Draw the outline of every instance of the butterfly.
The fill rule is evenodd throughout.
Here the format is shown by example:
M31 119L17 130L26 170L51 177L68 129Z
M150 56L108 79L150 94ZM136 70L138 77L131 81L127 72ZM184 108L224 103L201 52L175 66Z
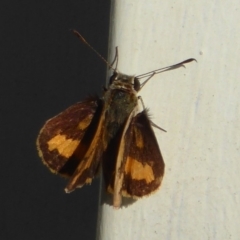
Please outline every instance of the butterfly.
M90 184L102 167L103 177L105 182L106 190L113 195L113 207L120 208L122 201L122 197L126 197L139 198L150 194L157 190L161 184L164 173L164 161L153 130L153 126L162 129L156 125L149 119L148 110L145 108L142 100L137 94L148 81L156 74L165 71L181 67L195 59L189 59L174 65L137 76L131 76L120 73L117 68L113 69L111 65L99 54L97 53L113 70L108 87L105 89L102 97L93 96L86 99L71 106L56 116L48 120L42 128L37 139L37 147L39 155L42 159L44 164L53 172L67 177L68 181L65 191L70 192L87 184ZM86 44L89 45L87 41L75 30L72 31ZM141 84L139 80L143 78L147 79ZM116 49L115 61L118 56Z

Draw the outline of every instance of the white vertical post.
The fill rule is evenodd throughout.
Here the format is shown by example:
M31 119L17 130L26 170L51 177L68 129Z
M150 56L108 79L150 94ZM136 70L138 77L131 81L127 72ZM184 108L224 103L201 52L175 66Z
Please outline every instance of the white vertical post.
M184 0L179 1L139 0L112 0L110 47L112 51L110 62L113 58L115 45L119 47L119 59L118 70L124 73L137 75L193 57L199 61L188 64L185 67L154 76L140 92L145 104L150 110L153 121L168 132L155 131L166 166L162 187L155 193L148 197L143 198L128 206L117 210L107 204L100 205L100 211L98 233L98 240L142 240L176 239L180 240L195 239L239 239L240 233L240 107L240 53L239 49L240 37L240 1L216 1L198 0L194 1Z

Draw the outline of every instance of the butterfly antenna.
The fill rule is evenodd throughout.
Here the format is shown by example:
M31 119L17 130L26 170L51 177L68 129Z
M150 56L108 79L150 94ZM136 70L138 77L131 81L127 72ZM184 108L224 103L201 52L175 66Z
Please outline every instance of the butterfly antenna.
M112 64L108 64L110 63L97 51L91 46L81 34L77 31L73 29L74 30L71 30L79 39L91 49L105 62L107 66L113 70L115 70L112 66Z
M186 60L185 60L179 63L165 67L149 72L139 75L136 77L139 79L151 76L153 73L154 75L162 72L171 70L182 67L185 67L184 64L194 61L198 62L195 60L197 59L191 58Z
M186 60L185 60L179 63L165 67L149 72L147 72L147 73L136 76L137 79L147 78L141 85L140 89L143 88L144 85L156 74L171 70L182 67L186 67L185 66L184 64L194 61L198 62L197 61L197 60L193 58L191 58Z

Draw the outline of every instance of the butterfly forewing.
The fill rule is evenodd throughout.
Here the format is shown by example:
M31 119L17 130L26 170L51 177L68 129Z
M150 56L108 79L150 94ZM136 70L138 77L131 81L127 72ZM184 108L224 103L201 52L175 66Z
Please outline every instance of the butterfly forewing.
M95 97L92 97L84 101L77 103L73 105L61 113L47 121L41 130L38 137L37 142L38 151L40 156L45 164L49 167L51 171L56 173L60 173L64 175L70 175L74 172L75 168L79 163L82 159L77 159L77 162L71 161L70 160L76 150L81 144L83 145L82 141L88 128L92 121L100 104L99 99Z

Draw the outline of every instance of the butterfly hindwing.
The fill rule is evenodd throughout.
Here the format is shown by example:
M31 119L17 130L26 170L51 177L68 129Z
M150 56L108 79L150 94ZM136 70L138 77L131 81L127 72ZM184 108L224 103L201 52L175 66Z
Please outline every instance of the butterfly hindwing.
M81 144L79 145L71 158L72 161L80 159L82 160L78 164L74 170L75 170L70 178L67 186L65 189L66 192L70 192L74 190L78 187L82 187L85 184L90 184L95 175L97 175L102 158L104 149L104 145L102 140L102 136L104 129L104 113L103 115L100 107L98 113L94 117L91 124L84 137Z
M113 194L113 206L117 208L121 206L122 196L125 197L139 198L148 195L157 190L161 183L164 173L164 162L154 133L146 109L134 116L134 111L132 112L124 125L125 127L120 131L118 135L110 145L111 149L107 152L103 167L106 187L108 192Z
M154 133L149 119L146 110L144 110L136 115L132 120L128 128L124 137L125 144L125 148L123 158L123 164L122 168L123 174L123 179L121 192L123 196L130 197L141 197L149 194L157 190L161 183L164 173L164 162Z

